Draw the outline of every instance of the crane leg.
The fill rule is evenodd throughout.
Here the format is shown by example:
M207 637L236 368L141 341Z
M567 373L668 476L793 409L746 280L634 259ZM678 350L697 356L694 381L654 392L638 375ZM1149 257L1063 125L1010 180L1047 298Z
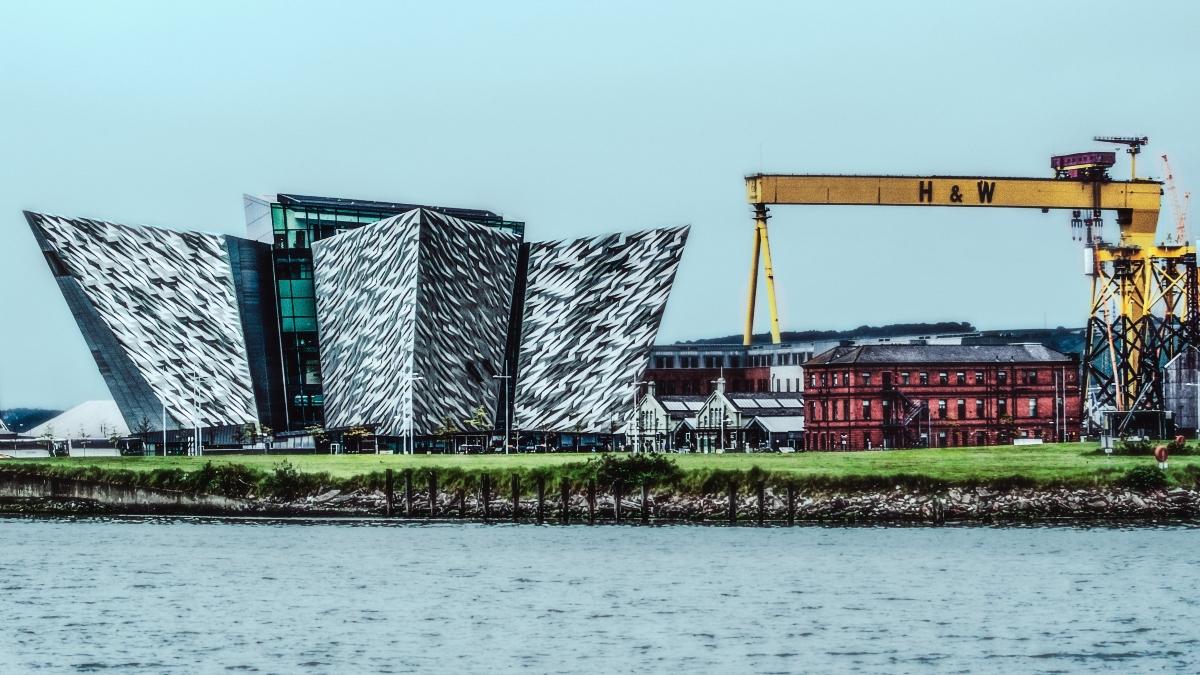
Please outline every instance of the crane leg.
M744 327L744 346L751 346L753 339L753 324L756 302L756 296L758 277L759 257L761 236L758 229L756 220L752 253L752 261L750 269L748 293L747 310Z
M768 299L772 344L780 344L781 340L772 260L770 251L767 224L768 214L767 208L763 205L756 205L755 222L761 244Z

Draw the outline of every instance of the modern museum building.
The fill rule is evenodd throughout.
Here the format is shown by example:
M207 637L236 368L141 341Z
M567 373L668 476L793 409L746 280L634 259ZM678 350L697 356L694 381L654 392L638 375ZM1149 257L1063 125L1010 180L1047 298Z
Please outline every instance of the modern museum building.
M244 197L247 237L192 232L26 212L26 218L128 428L148 435L166 432L182 442L199 427L203 445L232 445L245 440L242 429L267 427L284 437L361 428L380 438L430 437L473 421L476 429L548 434L610 434L630 416L636 385L645 370L689 232L686 226L555 241L525 242L523 223L506 220L490 211L281 194Z

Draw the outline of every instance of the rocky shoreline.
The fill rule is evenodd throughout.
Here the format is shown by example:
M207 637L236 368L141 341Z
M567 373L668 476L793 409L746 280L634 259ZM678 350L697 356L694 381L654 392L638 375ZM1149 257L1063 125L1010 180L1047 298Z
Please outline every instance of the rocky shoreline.
M899 487L886 491L794 492L790 511L787 491L764 487L761 502L756 491L736 495L735 521L742 524L817 523L892 523L1104 521L1151 522L1200 518L1200 491L1181 488L1142 491L1119 488L992 489L985 487L958 487L927 491ZM0 513L58 515L184 515L290 517L387 517L387 496L380 490L328 491L291 501L222 498L214 503L192 498L171 503L28 495L0 497ZM659 490L650 492L645 516L640 492L621 498L620 521L631 523L730 523L730 498L728 494L694 495ZM392 518L484 521L485 508L478 494L440 493L431 511L427 492L414 492L410 508L402 496L393 502ZM617 522L618 514L612 495L597 493L591 509L585 493L573 492L569 495L566 521L572 524ZM526 496L519 500L517 520L521 522L563 523L561 494L546 494L539 513L538 499ZM498 522L513 521L513 504L509 496L490 499L485 519Z

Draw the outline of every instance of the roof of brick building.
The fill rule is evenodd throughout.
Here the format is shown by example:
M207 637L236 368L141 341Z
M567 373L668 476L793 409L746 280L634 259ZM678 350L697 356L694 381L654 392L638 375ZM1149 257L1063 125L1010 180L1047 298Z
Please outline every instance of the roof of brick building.
M1071 357L1038 344L982 345L932 345L896 344L892 345L866 345L833 348L814 357L806 362L805 366L905 363L997 363L1072 362Z

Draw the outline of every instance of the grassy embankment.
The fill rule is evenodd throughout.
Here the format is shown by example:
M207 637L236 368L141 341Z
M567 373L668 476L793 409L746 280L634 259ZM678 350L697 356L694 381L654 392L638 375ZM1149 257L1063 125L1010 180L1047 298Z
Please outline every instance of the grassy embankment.
M792 483L803 489L889 489L895 486L926 488L984 485L999 487L1089 487L1119 484L1132 467L1154 467L1152 456L1104 456L1090 443L837 453L669 455L679 471L650 470L660 481L687 493L721 492L732 479L744 484L762 479L773 485ZM100 480L107 482L243 496L253 495L292 498L323 488L381 488L385 469L419 472L417 485L423 486L425 472L436 469L442 489L477 488L482 474L490 474L498 486L512 474L521 475L524 489L531 490L536 476L555 483L564 477L578 484L589 479L612 479L614 467L605 470L598 466L594 454L565 454L512 455L508 456L404 455L212 455L201 458L176 457L70 458L47 460L13 460L0 462L0 471ZM1200 485L1200 455L1173 455L1167 477L1170 484L1192 487ZM618 474L634 482L646 474L636 467L615 466Z

